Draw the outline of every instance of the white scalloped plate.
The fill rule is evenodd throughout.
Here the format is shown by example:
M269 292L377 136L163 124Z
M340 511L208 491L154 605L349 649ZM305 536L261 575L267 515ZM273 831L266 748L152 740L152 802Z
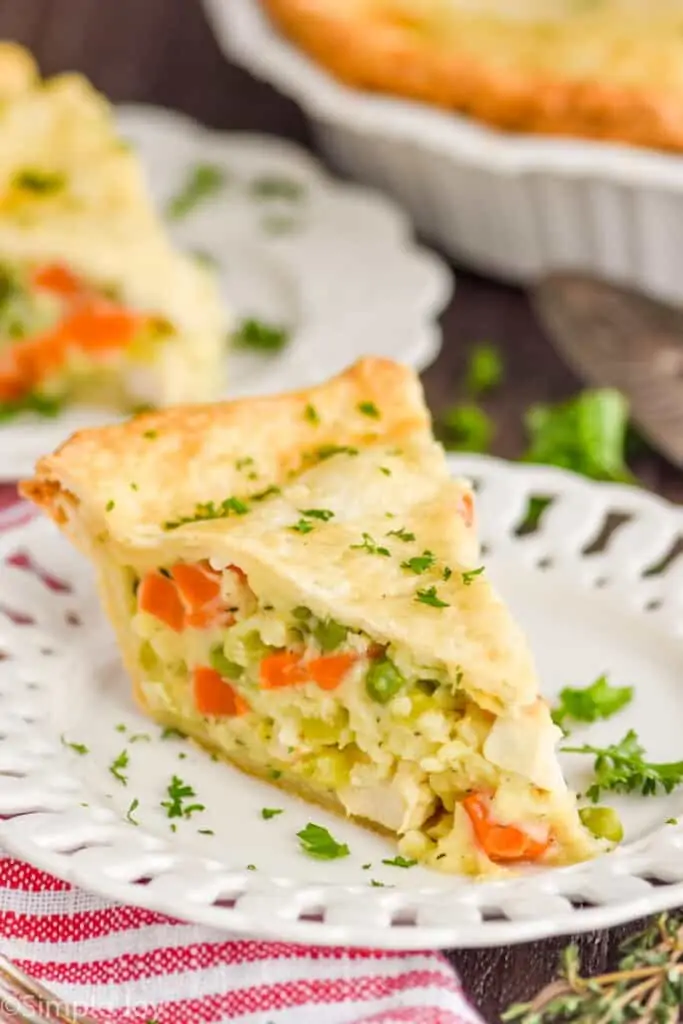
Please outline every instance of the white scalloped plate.
M219 764L181 740L165 739L136 711L108 629L98 608L88 567L42 519L0 538L0 606L22 617L19 623L0 613L0 723L0 844L36 865L102 895L246 935L311 943L401 948L486 946L600 928L683 903L683 827L664 823L683 812L683 791L664 797L615 799L627 831L622 848L593 862L564 869L541 869L501 883L477 883L428 871L384 866L394 848L386 841ZM594 484L560 471L476 457L453 460L453 469L476 480L486 560L493 577L530 634L549 698L565 685L584 685L608 670L614 683L636 687L636 700L616 718L573 734L572 741L614 742L633 726L654 760L677 760L682 753L680 683L683 658L683 561L673 558L663 572L646 574L670 552L683 527L683 511L647 494L627 487ZM310 819L326 826L352 849L348 859L316 862L300 853L295 835ZM174 772L191 784L206 809L172 830L160 804ZM554 497L535 534L516 535L531 494ZM583 789L590 773L590 759L573 756L565 764L570 783ZM600 552L586 553L614 512L627 516ZM116 780L107 768L122 750L128 750L127 786ZM9 566L6 558L24 551L34 569ZM87 743L90 752L82 757L60 743L61 734L70 742ZM68 589L50 589L35 570L62 580ZM125 820L132 799L137 799L136 828ZM262 807L283 808L283 814L264 822ZM153 734L153 740L129 738L139 732Z
M329 377L363 355L388 356L422 371L438 355L441 337L435 320L452 294L453 278L442 261L413 242L408 220L392 202L371 190L335 182L303 149L275 137L211 131L180 114L154 107L130 106L119 110L121 133L134 144L146 170L153 198L162 212L197 163L208 162L224 168L229 180L221 194L205 201L183 219L167 224L179 247L210 256L215 261L225 302L236 318L254 316L289 327L293 336L283 353L268 357L231 351L227 368L229 397L306 387ZM112 419L105 411L69 409L54 420L22 420L0 427L0 480L13 480L32 471L35 460L78 429ZM249 185L263 175L282 178L302 186L302 198L297 201L254 199Z

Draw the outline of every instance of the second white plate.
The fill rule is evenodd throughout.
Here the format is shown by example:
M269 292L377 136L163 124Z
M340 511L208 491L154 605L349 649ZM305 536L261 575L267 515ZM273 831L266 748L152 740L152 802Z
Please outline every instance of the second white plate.
M250 316L288 329L292 338L279 355L261 355L233 350L229 353L227 398L305 387L325 379L364 355L388 356L421 371L438 355L441 334L435 320L452 294L453 278L443 262L414 243L408 221L394 203L369 190L336 182L302 148L273 137L212 131L175 112L140 106L122 108L118 114L121 132L135 147L144 165L154 200L162 214L198 164L214 164L225 173L225 188L196 206L185 218L167 224L175 241L182 248L216 264L224 300L237 321ZM105 411L69 409L54 420L28 419L0 425L0 480L11 481L31 472L35 461L82 427L97 425L111 418Z
M37 520L0 538L0 753L0 845L38 867L105 896L245 935L307 943L369 946L389 949L496 945L603 927L683 904L683 826L666 822L683 815L683 789L666 796L606 798L621 813L627 836L619 850L588 863L562 869L541 869L501 882L479 883L414 867L407 869L382 863L396 854L389 842L216 762L180 739L166 738L136 710L111 635L100 611L88 567L46 521ZM614 685L633 685L636 700L616 717L572 734L572 742L611 743L635 728L651 759L670 762L681 758L680 676L683 659L683 575L679 558L661 572L650 572L672 548L683 528L683 511L631 488L593 484L559 471L473 458L454 460L453 469L476 479L487 568L530 634L547 694L552 701L563 686L585 686L607 671ZM296 835L310 820L326 827L351 849L350 857L330 862L312 861L300 851ZM186 819L169 819L163 804L173 775L192 786L203 809ZM520 537L516 531L532 494L554 498L535 533ZM583 792L591 773L591 757L564 756L569 782ZM603 551L590 551L614 511L623 517ZM22 569L8 561L22 551L29 558ZM45 585L45 573L62 581L58 590ZM283 812L264 821L263 807Z

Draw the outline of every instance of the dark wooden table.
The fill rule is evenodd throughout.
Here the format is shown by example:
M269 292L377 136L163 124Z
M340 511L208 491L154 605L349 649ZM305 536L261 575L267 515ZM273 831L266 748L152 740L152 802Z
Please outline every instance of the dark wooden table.
M45 73L76 69L83 72L114 101L141 101L175 107L215 127L272 132L312 146L305 120L295 105L224 60L214 41L196 0L0 0L0 37L19 41L33 48ZM534 319L522 292L458 270L458 293L443 317L445 341L440 358L423 376L434 413L458 398L467 345L484 338L497 344L507 357L506 385L486 405L498 425L495 453L513 458L519 455L524 444L522 413L532 401L559 399L575 391L579 383L552 352ZM511 1001L530 996L552 977L564 939L508 948L451 954L474 1001L491 1024ZM655 455L645 455L635 469L648 485L675 500L683 497L683 477ZM617 943L636 926L579 937L587 969L594 973L613 961Z

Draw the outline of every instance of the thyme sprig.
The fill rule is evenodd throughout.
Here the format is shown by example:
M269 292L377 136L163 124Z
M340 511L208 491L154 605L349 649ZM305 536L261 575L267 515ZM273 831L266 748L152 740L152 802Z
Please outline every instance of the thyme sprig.
M678 1021L683 996L683 914L662 914L639 933L626 940L621 946L617 970L590 978L582 978L578 948L571 944L562 954L560 977L544 988L529 1002L510 1007L501 1019L507 1022L515 1021L519 1024L546 1024L579 1022L583 1024L622 1024L626 1021L637 1021L641 1024L674 1024Z

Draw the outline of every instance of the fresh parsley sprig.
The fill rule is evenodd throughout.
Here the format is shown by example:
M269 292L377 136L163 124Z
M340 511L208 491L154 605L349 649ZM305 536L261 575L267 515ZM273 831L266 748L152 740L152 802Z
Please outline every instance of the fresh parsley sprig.
M656 763L645 760L645 752L634 730L629 730L619 743L603 747L588 745L562 748L565 753L588 754L595 756L594 768L595 780L586 791L587 798L596 803L604 790L625 793L640 792L643 796L654 795L661 789L667 794L683 782L683 762Z
M602 674L590 685L583 688L565 688L560 692L558 705L552 712L553 721L562 727L567 718L579 722L589 723L610 718L630 703L633 698L633 687L614 687L609 684L607 674Z

